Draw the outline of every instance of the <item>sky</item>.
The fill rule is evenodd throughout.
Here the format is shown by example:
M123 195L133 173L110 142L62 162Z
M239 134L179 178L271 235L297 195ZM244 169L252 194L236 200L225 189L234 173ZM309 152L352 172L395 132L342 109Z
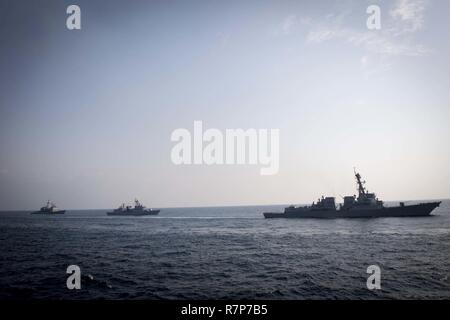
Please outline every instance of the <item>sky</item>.
M0 210L22 210L39 208L49 199L66 209L115 207L136 197L150 207L206 206L310 203L322 195L339 197L356 193L353 166L366 178L368 189L387 201L450 198L450 89L450 30L449 26L450 2L443 0L240 1L47 1L0 0ZM171 133L178 128L192 129L195 120L202 121L204 127L222 130L238 128L280 129L279 173L263 177L258 165L175 165L171 160ZM66 7L76 3L81 9L81 30L67 30ZM381 30L369 30L366 25L368 5L378 5L381 10Z

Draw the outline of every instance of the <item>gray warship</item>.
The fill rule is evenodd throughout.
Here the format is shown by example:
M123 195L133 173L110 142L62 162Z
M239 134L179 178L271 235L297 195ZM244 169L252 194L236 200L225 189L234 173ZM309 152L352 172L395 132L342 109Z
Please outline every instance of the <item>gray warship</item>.
M354 196L347 196L343 197L343 202L337 209L334 197L323 197L319 199L317 203L314 203L310 206L290 206L285 208L284 212L276 213L267 212L263 214L265 218L368 218L391 217L415 217L430 216L431 212L440 205L441 201L410 205L406 205L401 201L398 206L384 206L383 201L379 200L374 193L370 193L365 186L365 181L362 180L360 174L354 171L357 184L358 193L358 197Z
M41 207L40 210L31 212L31 214L41 214L52 215L59 214L63 214L67 211L58 208L54 203L49 200L48 199L46 206Z
M160 210L151 209L147 208L140 203L136 198L135 200L135 205L134 207L130 206L125 206L125 204L123 204L118 208L110 212L107 212L107 215L112 216L141 216L158 215L160 211Z

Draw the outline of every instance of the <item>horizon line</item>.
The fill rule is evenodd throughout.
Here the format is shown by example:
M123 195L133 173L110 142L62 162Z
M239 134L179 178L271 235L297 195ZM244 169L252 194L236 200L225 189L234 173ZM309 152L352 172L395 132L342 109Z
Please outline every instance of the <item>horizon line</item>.
M214 208L251 207L277 206L302 205L308 205L305 203L285 203L283 204L258 204L236 205L215 205L193 206L176 206L170 207L172 206L164 207L146 207L153 209L188 209L193 208L191 209L202 208ZM448 198L439 198L421 199L399 200L393 200L383 201L384 203L395 202L413 202L420 201L450 201L450 197ZM112 207L110 208L88 208L68 209L64 208L64 210L69 211L99 210L110 210L116 207ZM31 209L0 209L0 213L5 212L15 212L32 211L37 209L35 208Z

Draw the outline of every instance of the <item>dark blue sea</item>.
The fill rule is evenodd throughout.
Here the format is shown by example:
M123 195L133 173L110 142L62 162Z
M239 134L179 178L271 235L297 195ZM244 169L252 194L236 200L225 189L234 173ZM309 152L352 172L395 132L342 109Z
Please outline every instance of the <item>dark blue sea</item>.
M70 211L60 216L43 216L31 215L27 212L0 212L0 299L331 299L450 299L450 201L445 201L433 213L433 217L411 218L349 219L321 220L309 219L301 220L263 219L262 211L281 211L284 206L248 207L179 208L163 209L159 216L137 217L108 217L105 210ZM66 268L70 265L79 265L82 275L81 290L68 290L66 286ZM378 265L381 269L381 290L369 291L366 286L368 265Z

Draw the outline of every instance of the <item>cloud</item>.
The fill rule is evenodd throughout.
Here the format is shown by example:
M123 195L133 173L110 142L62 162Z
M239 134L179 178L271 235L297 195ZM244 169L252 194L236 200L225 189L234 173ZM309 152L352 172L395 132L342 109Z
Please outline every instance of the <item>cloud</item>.
M324 42L333 40L348 44L357 48L361 49L362 58L358 62L362 71L366 77L389 70L393 64L393 57L422 57L430 54L434 51L417 42L416 37L417 32L423 28L425 24L425 14L428 3L428 0L396 0L391 7L382 8L382 22L381 30L370 30L366 28L365 24L356 28L348 24L349 21L355 21L351 15L352 11L345 11L338 15L329 14L318 20L311 20L303 26L307 29L306 42L310 44L320 44ZM390 14L383 15L383 10ZM361 14L360 9L357 14Z
M406 32L414 32L423 28L424 22L424 15L427 4L427 1L423 0L397 0L397 1L394 7L390 12L390 16L394 19L401 21L401 30L399 30L401 33Z
M311 43L319 43L334 39L340 39L357 47L363 48L365 50L370 53L393 56L421 56L429 54L431 50L421 45L417 45L406 42L399 42L389 37L389 35L368 31L359 31L347 28L336 27L334 28L327 28L325 27L310 31L307 36L307 41Z
M359 29L352 28L343 26L343 16L339 16L335 17L327 15L324 20L314 23L310 23L311 27L307 35L307 42L312 43L320 43L331 40L341 40L360 48L364 49L367 53L386 56L422 56L427 55L433 51L419 44L415 44L411 35L422 28L424 24L424 14L427 2L424 0L397 0L390 12L391 20L386 21L382 20L382 30L369 30L364 27Z

